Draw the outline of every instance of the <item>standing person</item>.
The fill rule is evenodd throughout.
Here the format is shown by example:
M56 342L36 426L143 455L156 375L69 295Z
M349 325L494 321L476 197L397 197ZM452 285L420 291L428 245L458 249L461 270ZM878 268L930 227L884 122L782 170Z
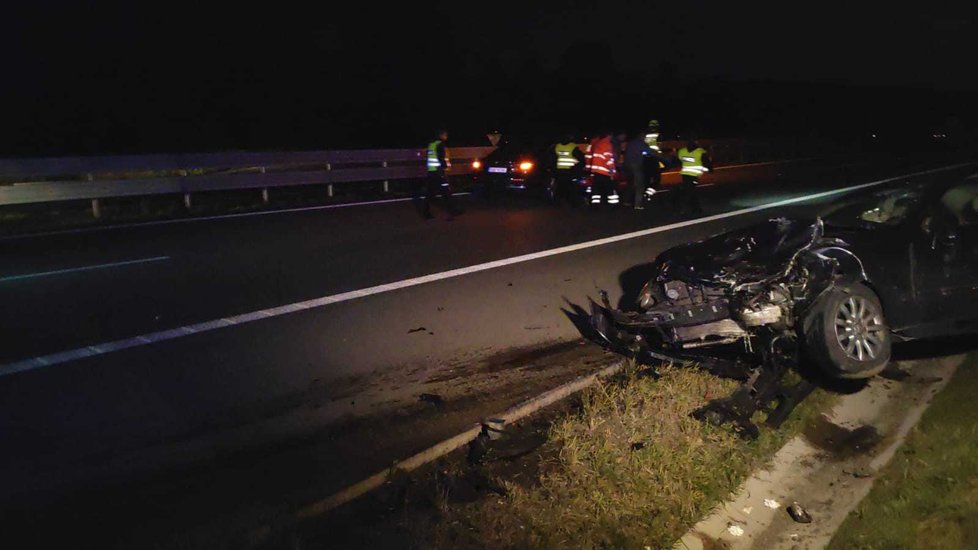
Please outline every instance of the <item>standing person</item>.
M447 218L450 222L457 213L452 198L452 192L446 172L451 167L445 144L448 138L447 130L440 130L436 139L428 144L426 154L427 176L425 180L425 195L422 214L425 219L430 219L434 217L431 211L431 203L436 194L441 193L447 213Z
M584 164L585 156L569 134L565 134L560 142L554 145L554 165L553 169L555 190L554 191L554 202L558 203L562 200L567 200L569 204L574 205L575 197L574 178L580 171L580 167Z
M650 188L653 194L659 190L661 185L661 177L662 171L669 163L664 157L658 141L660 136L659 123L657 119L650 119L645 130L645 142L649 147L659 157L647 157L645 165L646 176L649 176L650 184Z
M587 172L591 174L592 181L590 201L592 205L604 203L611 204L617 204L619 199L614 189L613 178L616 172L616 159L610 133L604 130L591 140L585 155Z
M678 200L681 213L698 215L703 212L699 202L698 195L695 189L701 176L712 168L712 163L706 150L698 146L694 139L689 139L686 146L678 150L677 155L681 164L681 172L682 181L678 190Z
M647 196L655 195L656 190L648 185L648 180L645 170L646 163L651 159L657 164L665 159L651 148L645 140L641 132L636 132L633 138L627 142L623 165L624 169L634 193L633 207L637 210L644 209L644 201Z

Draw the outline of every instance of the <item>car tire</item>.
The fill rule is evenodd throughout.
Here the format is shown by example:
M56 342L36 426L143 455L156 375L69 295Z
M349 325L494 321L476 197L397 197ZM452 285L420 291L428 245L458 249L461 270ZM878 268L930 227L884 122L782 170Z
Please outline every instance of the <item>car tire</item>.
M892 339L883 314L883 309L878 297L870 288L858 283L849 285L838 285L825 292L809 309L804 319L803 327L806 355L827 374L833 377L845 379L863 379L872 377L884 369L890 359Z

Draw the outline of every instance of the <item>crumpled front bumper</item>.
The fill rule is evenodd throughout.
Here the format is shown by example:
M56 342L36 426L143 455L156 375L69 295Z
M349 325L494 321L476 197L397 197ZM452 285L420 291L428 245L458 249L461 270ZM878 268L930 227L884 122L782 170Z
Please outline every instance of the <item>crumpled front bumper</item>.
M658 344L684 349L730 342L747 335L744 327L730 317L730 302L725 298L717 298L695 304L666 303L657 308L639 312L626 312L610 307L606 293L602 292L600 305L592 300L590 322L594 331L615 348L634 348L638 345L646 349L647 338L654 338Z
M591 313L590 318L591 326L597 334L613 346L627 348L643 342L643 337L641 333L645 330L658 328L668 321L666 317L658 313L650 313L624 312L611 307L608 301L606 292L601 291L602 305L591 300Z

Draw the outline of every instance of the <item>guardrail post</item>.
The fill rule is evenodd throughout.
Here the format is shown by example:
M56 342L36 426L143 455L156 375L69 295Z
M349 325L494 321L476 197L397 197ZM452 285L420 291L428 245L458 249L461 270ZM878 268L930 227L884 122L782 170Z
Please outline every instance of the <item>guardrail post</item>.
M329 198L333 198L334 194L333 184L331 183L327 185L327 194ZM326 169L327 171L331 171L331 163L327 163L326 165Z
M183 196L183 200L186 210L190 210L192 206L191 195L189 192L185 192Z
M100 208L99 199L91 199L91 206L93 217L98 220L101 216Z
M263 204L268 204L269 200L268 188L261 188L261 195ZM266 168L262 165L259 169L259 173L264 174L266 173Z
M385 179L383 182L383 192L388 194L389 190L389 180ZM388 164L386 160L382 162L382 168L387 168Z

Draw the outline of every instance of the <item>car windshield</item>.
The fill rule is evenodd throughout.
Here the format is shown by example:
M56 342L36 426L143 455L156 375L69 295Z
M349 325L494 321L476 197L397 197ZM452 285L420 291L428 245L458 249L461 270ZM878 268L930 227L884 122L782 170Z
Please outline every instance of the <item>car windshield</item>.
M826 225L841 227L867 227L890 226L899 224L918 208L921 203L924 192L924 186L920 185L883 191L846 201L829 212L824 218Z

